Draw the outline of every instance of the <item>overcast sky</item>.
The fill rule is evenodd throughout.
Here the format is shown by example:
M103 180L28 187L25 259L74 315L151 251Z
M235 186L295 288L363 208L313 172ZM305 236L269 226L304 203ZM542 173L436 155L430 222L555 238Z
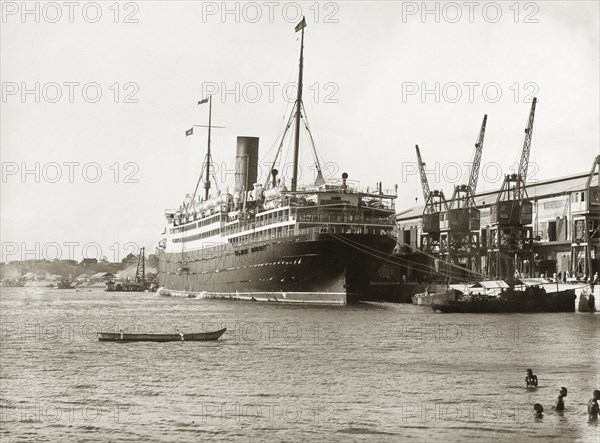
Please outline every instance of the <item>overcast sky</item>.
M131 2L122 4L81 2L71 8L63 3L29 3L25 15L22 2L3 2L1 30L1 141L2 173L1 208L2 259L104 256L113 261L134 250L128 241L154 250L164 226L164 208L176 208L195 187L206 148L206 129L196 128L194 136L184 137L191 125L208 123L208 106L195 104L208 92L213 91L213 124L226 127L213 131L213 155L220 172L234 169L236 135L260 136L261 163L269 164L291 108L294 89L286 86L296 81L300 33L293 32L300 15L296 2L229 3L225 12L222 2ZM451 194L453 185L465 181L483 114L489 114L478 191L497 189L519 157L532 96L538 97L531 156L530 181L587 172L599 148L599 1L579 2L479 2L471 8L462 2L454 3L421 2L334 2L301 4L308 26L305 30L305 107L327 175L337 179L344 171L366 188L381 180L385 189L399 184L398 211L423 201L415 166L414 144L419 144L429 170L431 186ZM302 133L302 183L312 179L310 147ZM292 160L287 140L282 160ZM232 175L225 173L218 180L232 182Z

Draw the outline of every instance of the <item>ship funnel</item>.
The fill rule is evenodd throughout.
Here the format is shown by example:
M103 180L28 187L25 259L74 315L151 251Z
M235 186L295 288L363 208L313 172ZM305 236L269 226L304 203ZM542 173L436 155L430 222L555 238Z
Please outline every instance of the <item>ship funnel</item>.
M235 167L235 191L240 192L243 190L248 191L253 189L253 185L257 182L258 166L259 138L257 137L252 137L238 136L237 139L236 162Z

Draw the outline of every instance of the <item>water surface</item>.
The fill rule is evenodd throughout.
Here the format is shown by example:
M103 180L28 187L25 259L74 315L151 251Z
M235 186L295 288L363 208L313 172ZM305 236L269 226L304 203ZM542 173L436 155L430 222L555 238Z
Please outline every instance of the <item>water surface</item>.
M586 406L593 390L600 388L599 367L600 315L591 313L500 315L436 314L428 308L392 303L372 303L346 307L305 307L277 304L161 297L151 293L130 294L27 288L2 288L0 300L1 339L0 384L2 441L184 441L209 438L213 441L301 441L311 439L323 441L504 441L510 439L556 441L598 441L599 423L588 420ZM171 333L177 328L187 333L228 327L228 333L218 342L136 343L122 344L97 342L96 331L111 331ZM566 411L560 415L550 410L561 386L567 386ZM540 380L537 391L523 388L525 369L532 368ZM543 419L533 418L532 407L537 401L547 409Z

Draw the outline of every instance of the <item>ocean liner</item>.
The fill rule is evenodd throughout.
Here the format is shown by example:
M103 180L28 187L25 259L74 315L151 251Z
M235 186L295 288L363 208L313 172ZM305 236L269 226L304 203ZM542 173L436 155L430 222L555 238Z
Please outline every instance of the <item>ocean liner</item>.
M257 182L258 176L259 139L255 137L238 137L235 165L235 186L231 193L228 189L211 195L211 154L210 150L212 102L211 97L203 99L198 104L209 102L208 146L202 173L193 194L177 209L165 211L167 225L158 246L160 294L258 301L341 305L360 300L367 292L371 278L397 244L392 234L395 223L395 201L398 190L384 191L380 182L371 189L362 189L344 173L333 179L324 179L312 136L307 137L315 158L315 182L304 186L298 186L298 161L301 124L309 131L302 103L304 32L306 24L304 18L296 27L296 32L301 31L297 97L267 178L261 183ZM289 190L276 169L286 135L294 122L294 134L292 176ZM201 181L204 188L203 195L196 196ZM193 128L185 133L192 134Z

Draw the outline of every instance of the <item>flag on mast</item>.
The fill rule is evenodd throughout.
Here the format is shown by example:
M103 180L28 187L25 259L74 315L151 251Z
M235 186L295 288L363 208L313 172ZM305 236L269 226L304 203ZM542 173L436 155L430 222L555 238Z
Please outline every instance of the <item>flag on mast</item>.
M197 103L198 105L208 103L209 99L210 98L207 98L203 99L197 102L199 103Z
M298 24L297 24L295 28L295 32L297 32L303 29L307 26L306 21L304 15L302 19Z
M192 135L193 135L193 127L187 130L186 131L185 133L186 137Z

